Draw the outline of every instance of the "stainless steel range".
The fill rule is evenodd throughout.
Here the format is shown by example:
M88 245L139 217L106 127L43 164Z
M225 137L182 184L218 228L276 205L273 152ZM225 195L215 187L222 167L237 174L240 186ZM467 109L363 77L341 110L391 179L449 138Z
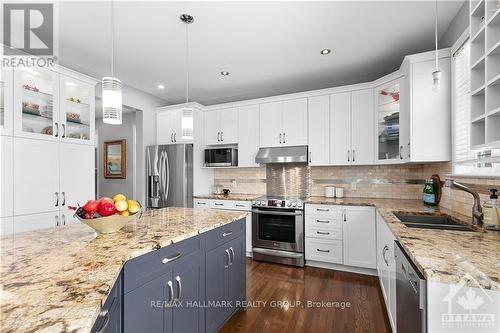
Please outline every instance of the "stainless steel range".
M253 259L303 267L304 265L304 203L300 198L284 197L261 197L252 202L252 245Z

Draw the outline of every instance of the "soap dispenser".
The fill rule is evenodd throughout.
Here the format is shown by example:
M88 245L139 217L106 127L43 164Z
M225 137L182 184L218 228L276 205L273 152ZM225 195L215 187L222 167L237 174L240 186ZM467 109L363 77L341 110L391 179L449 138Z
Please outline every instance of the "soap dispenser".
M483 208L484 218L483 222L485 227L495 229L500 229L500 203L498 200L497 189L490 189L490 199L484 203Z

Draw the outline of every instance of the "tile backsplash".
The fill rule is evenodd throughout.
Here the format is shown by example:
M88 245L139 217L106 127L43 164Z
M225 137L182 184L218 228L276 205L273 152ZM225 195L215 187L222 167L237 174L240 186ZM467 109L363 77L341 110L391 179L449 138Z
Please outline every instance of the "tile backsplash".
M450 162L435 163L395 165L341 166L310 167L305 165L296 164L286 165L271 164L266 167L215 169L215 183L230 189L232 193L243 193L279 195L278 194L324 196L324 186L342 186L346 197L366 197L412 199L421 199L424 180L434 174L439 174L443 181L447 175L451 174L452 166ZM471 195L460 190L444 188L440 205L454 210L462 214L470 216L473 200ZM500 178L489 178L455 177L456 181L475 187L480 194L482 201L488 200L488 188L500 188Z

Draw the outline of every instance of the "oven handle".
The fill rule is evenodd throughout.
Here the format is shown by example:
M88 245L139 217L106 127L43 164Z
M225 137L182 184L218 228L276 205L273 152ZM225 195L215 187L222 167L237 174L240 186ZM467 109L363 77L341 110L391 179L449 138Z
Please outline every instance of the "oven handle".
M301 216L304 214L300 211L296 212L287 212L273 211L255 210L254 209L250 212L258 214L270 214L274 215L291 216Z

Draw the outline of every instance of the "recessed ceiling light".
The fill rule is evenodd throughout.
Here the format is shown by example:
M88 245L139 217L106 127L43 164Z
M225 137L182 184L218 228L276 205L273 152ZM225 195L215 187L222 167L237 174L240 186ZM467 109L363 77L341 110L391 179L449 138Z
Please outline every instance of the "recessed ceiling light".
M223 71L222 70L221 75L225 76L229 75L229 72L227 71Z
M331 53L331 49L324 49L319 52L323 55L327 55Z
M158 84L157 88L160 89L164 89L164 85L160 84Z

